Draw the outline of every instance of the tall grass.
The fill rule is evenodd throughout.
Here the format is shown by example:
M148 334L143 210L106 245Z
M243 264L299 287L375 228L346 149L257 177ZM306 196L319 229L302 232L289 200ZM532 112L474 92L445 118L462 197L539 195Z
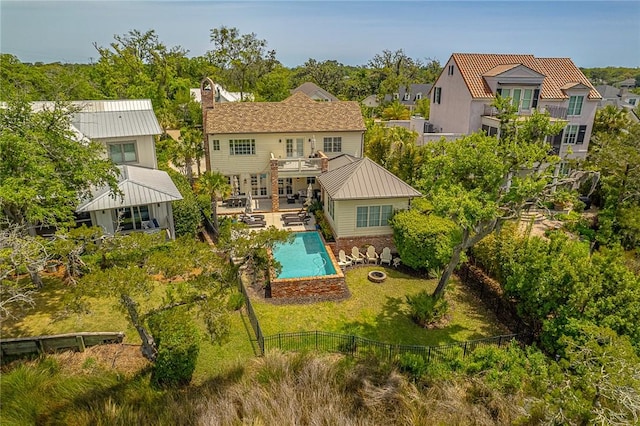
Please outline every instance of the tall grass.
M132 376L121 375L90 365L72 374L54 357L49 357L31 366L23 364L2 375L1 389L2 425L42 424L107 425L141 424L150 425L228 425L247 424L280 425L449 424L511 424L524 414L523 399L517 391L509 394L488 386L484 381L449 374L447 380L433 380L428 386L416 385L394 367L371 359L364 362L338 356L322 356L307 354L275 353L254 360L243 367L238 366L202 384L179 389L158 390L149 385L149 375L144 371Z

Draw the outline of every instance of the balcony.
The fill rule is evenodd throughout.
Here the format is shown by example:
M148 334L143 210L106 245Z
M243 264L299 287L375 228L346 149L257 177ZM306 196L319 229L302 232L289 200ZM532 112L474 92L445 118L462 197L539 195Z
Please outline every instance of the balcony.
M278 159L278 175L281 177L287 177L318 175L321 173L322 167L322 158L288 158L286 159Z
M544 106L538 108L539 112L548 112L551 118L557 120L566 120L567 116L567 108L563 107L555 106ZM496 117L498 114L498 110L494 107L490 105L484 105L483 116L488 117ZM534 109L528 110L522 110L518 112L518 115L523 116L527 116L531 114Z

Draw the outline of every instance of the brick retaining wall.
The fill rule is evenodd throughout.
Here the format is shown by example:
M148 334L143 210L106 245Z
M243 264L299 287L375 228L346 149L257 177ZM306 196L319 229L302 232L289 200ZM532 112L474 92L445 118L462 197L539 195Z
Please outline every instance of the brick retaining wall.
M324 277L311 277L275 280L271 281L271 298L301 299L312 298L325 299L332 299L346 297L348 296L348 292L344 277L345 276L340 274Z

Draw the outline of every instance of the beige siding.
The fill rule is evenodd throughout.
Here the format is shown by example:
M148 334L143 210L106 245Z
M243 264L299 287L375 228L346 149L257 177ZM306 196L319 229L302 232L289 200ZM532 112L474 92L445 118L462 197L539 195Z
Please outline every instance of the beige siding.
M108 145L112 143L118 143L131 141L135 141L136 144L137 162L133 163L126 163L130 165L156 169L157 167L157 163L155 151L155 141L154 136L149 135L147 136L136 136L113 138L108 138L96 140L105 146L106 151L104 156L108 156Z
M337 237L340 238L355 236L377 235L392 234L392 230L390 226L356 228L356 222L357 206L363 206L392 205L394 210L407 209L410 201L406 198L402 199L396 198L392 199L353 200L335 201L335 221L328 217L332 225ZM328 216L328 206L325 206L325 210Z
M361 157L362 155L361 148L362 132L335 132L333 133L304 133L298 134L294 133L252 134L242 134L208 135L208 140L210 152L212 170L218 171L224 175L240 175L240 182L241 192L248 192L250 188L250 174L266 174L269 183L271 154L278 159L286 159L286 139L294 139L294 151L297 138L304 138L303 159L312 154L310 139L315 138L315 151L323 151L323 137L342 137L342 152L337 153L325 152L328 157L333 157L345 153ZM255 139L255 155L230 156L229 141L235 139ZM307 189L306 178L293 178L294 191ZM220 151L213 151L213 140L220 140ZM270 194L270 184L266 185ZM247 178L247 186L243 183Z

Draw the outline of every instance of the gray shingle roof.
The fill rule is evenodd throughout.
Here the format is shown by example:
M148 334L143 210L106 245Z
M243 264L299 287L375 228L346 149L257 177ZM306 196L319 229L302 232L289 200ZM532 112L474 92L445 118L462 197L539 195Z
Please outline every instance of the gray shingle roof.
M83 212L112 209L125 207L177 201L183 198L179 191L169 176L165 171L125 165L119 166L120 174L118 186L125 196L113 198L108 187L102 187L93 191L91 199L84 202L77 208L76 212Z
M312 82L305 82L296 88L291 90L291 93L301 92L313 99L314 97L331 101L339 101L339 99L335 96L329 92Z
M319 182L332 199L337 200L393 198L420 197L421 193L373 161L365 157L357 161L328 172L318 177Z

